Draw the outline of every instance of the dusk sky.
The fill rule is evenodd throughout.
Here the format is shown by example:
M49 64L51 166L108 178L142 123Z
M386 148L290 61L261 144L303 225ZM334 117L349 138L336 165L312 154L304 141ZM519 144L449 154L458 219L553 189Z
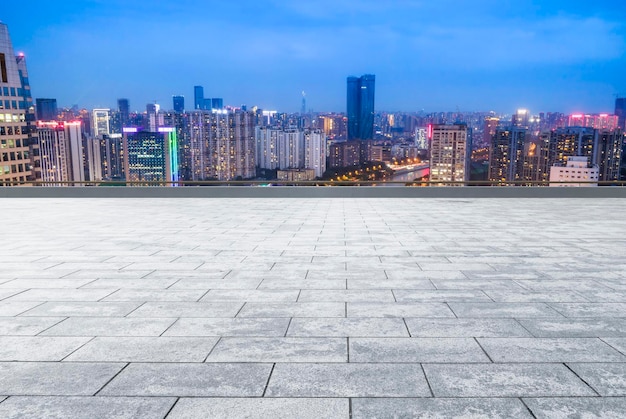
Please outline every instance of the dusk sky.
M581 1L481 0L470 1L434 0L350 0L280 1L276 0L234 1L188 0L167 1L87 0L62 2L37 0L26 2L3 2L0 18L9 28L15 49L26 54L33 96L58 98L59 106L116 107L116 98L129 97L132 110L145 110L145 104L156 100L166 109L172 108L171 95L184 94L187 108L193 108L193 85L204 85L206 97L223 97L226 105L245 105L290 112L300 110L301 91L307 91L308 107L315 111L345 111L347 75L376 74L376 109L392 111L490 111L508 113L525 106L535 113L543 111L613 112L615 94L626 95L626 2L622 0Z

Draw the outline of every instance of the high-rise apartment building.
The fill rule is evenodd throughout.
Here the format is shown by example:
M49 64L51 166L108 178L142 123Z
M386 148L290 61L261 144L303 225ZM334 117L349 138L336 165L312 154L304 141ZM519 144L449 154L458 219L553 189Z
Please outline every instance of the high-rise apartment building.
M183 113L185 109L185 107L184 96L176 95L178 96L173 96L173 110L178 113Z
M601 114L596 114L592 115L586 114L574 114L569 116L567 127L586 127L607 130L614 130L619 128L619 118L617 115Z
M15 55L9 34L7 25L0 23L0 185L9 185L35 179L34 166L30 147L31 137L31 130L35 117L24 54Z
M326 170L326 135L320 130L306 130L304 133L304 149L305 153L304 160L304 168L314 170L315 176L321 178Z
M511 182L523 180L524 156L524 149L527 130L522 128L511 127L503 129L497 129L492 138L490 149L489 170L489 180L493 182Z
M57 100L48 98L36 98L36 110L37 120L42 121L54 121L57 119L58 111L57 104Z
M469 146L467 124L456 124L454 125L432 125L432 134L430 156L430 180L435 182L439 181L454 182L463 182L469 180L468 152Z
M487 146L491 144L492 139L495 134L500 122L500 119L496 117L488 117L484 119L483 133L482 142L481 146Z
M129 121L130 113L130 107L129 100L124 98L121 98L117 100L118 106L118 110L120 114L120 118L122 126L123 127L127 126Z
M513 114L511 123L513 127L524 128L529 128L530 124L530 112L526 109L518 109L515 114Z
M615 110L615 114L618 118L618 122L619 128L625 132L626 132L626 98L618 98L616 99Z
M92 121L92 128L91 132L93 137L98 137L111 134L110 119L110 109L93 109L92 114L91 123Z
M348 140L369 140L374 138L375 86L375 75L364 75L361 77L348 77L347 82L347 106L348 128Z
M40 180L47 183L49 185L53 185L57 182L68 182L75 181L80 182L85 180L84 171L84 160L81 127L81 122L48 122L38 121L37 126L37 140L36 147L38 150L39 162L41 173Z
M171 127L160 127L158 132L142 131L136 128L124 128L124 135L123 139L125 177L128 182L178 182L178 161L176 129Z

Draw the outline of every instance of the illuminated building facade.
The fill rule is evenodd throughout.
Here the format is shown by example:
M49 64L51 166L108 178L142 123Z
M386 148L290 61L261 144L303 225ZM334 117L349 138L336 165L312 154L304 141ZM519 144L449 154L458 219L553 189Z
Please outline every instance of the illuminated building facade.
M348 128L348 140L368 140L373 139L374 131L375 95L375 75L364 75L361 77L348 77L347 82L347 106Z
M37 121L37 141L34 145L38 155L38 165L41 173L38 179L52 186L56 182L68 182L75 181L80 182L85 180L81 122L49 122Z
M494 135L495 135L501 119L494 117L487 117L484 122L482 142L481 146L486 146L490 145Z
M157 132L140 131L136 128L124 128L123 145L125 158L124 163L126 180L130 182L178 182L178 161L176 129L171 127L160 127Z
M110 117L110 109L94 109L92 112L92 127L91 132L93 137L97 137L111 134Z
M31 129L35 119L34 110L24 55L20 53L16 56L13 49L7 26L0 22L0 185L10 185L35 179L36 173L31 147Z
M326 135L320 130L306 130L304 133L304 148L305 152L304 161L304 167L307 169L313 169L315 177L322 177L322 176L326 170Z
M588 114L574 114L569 116L568 121L568 127L586 127L604 130L614 130L619 128L619 115L599 114L590 115Z
M626 132L626 98L618 98L616 99L615 110L615 114L618 118L618 123L619 127L622 131Z
M468 141L468 132L467 125L463 124L457 124L453 125L433 125L431 129L432 133L430 156L430 181L462 182L469 180L468 159L468 150L470 149Z
M491 141L489 165L489 180L493 182L508 182L519 181L523 179L524 157L524 149L527 130L521 128L513 127L505 129L497 129Z

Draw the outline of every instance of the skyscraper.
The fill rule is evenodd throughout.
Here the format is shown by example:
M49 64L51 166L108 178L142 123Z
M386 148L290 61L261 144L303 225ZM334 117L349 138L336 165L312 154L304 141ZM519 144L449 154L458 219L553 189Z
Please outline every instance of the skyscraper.
M176 128L161 127L158 132L141 131L136 128L124 128L123 146L125 159L124 164L126 180L132 182L146 181L151 182L174 182L178 180L178 161Z
M39 121L37 127L37 143L41 172L41 180L45 182L57 182L84 181L83 154L83 148L81 138L81 122L47 122Z
M619 128L624 131L626 131L626 98L617 98L616 100L615 109L615 113L618 117L619 123Z
M110 127L110 109L94 109L92 112L92 134L94 138L100 136L106 135L110 135L111 132Z
M201 86L194 86L194 109L197 110L204 109L204 88Z
M512 127L505 129L497 129L491 141L489 167L489 180L493 182L509 182L518 181L523 178L524 158L524 148L527 131L526 129Z
M173 96L173 110L178 113L183 113L185 109L184 96L176 95L177 96Z
M127 126L129 121L130 109L129 100L124 98L120 98L122 99L118 99L118 109L120 116L120 121L121 127L123 127Z
M463 182L469 180L468 159L468 129L466 124L456 124L454 125L432 125L432 133L430 157L430 180L433 181Z
M37 120L42 121L55 121L57 118L58 109L57 108L57 99L40 98L36 98L36 110Z
M348 126L348 140L368 140L373 139L374 131L375 88L375 75L364 75L360 78L354 77L348 77L347 82L347 104Z
M33 163L31 159L31 151L29 147L31 127L34 120L34 112L24 54L15 55L6 24L0 23L0 185L8 185L33 179Z

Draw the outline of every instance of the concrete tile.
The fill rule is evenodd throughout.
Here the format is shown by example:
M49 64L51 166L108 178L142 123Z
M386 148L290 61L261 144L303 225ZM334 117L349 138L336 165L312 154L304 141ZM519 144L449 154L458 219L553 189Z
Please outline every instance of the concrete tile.
M152 318L153 317L234 317L239 311L244 303L236 302L147 302L130 314L130 317Z
M151 290L162 290L167 288L176 283L179 279L171 278L103 278L91 281L82 287L82 289L94 289L98 288L111 289L128 289Z
M120 337L137 336L160 336L170 326L177 320L173 318L151 318L147 319L137 318L95 317L71 317L49 329L42 333L42 335L51 336L116 336Z
M453 302L449 304L451 309L458 317L477 318L505 318L509 317L520 318L553 317L562 317L560 314L545 303L467 303Z
M30 317L0 317L0 336L33 336L43 331L64 320L64 317L44 317L40 318Z
M65 361L72 362L168 362L174 363L179 362L203 362L217 341L218 337L97 337L69 356Z
M588 302L588 300L581 294L574 291L561 291L541 292L523 291L525 292L502 290L485 290L485 293L496 302L507 302L520 303L525 302L529 303L536 302Z
M566 317L622 317L626 311L626 303L551 303L550 306Z
M519 322L536 337L626 337L626 318L613 318L605 317L603 318L584 318L540 319L519 319Z
M429 263L423 262L418 264L420 268L424 271L488 271L494 270L489 264L485 263Z
M442 398L431 399L423 398L359 398L352 401L352 414L353 419L378 418L454 418L462 419L467 418L491 418L495 419L504 418L520 419L532 417L526 408L519 399L493 398L450 399Z
M207 291L210 289L222 289L245 290L254 290L258 288L261 283L262 279L240 279L230 278L226 280L218 279L194 278L184 278L176 281L169 289L176 290L198 290L198 289Z
M200 301L204 302L215 301L231 301L254 302L269 302L273 303L282 302L296 302L297 299L300 292L299 290L230 290L212 289L204 295Z
M524 402L538 419L551 418L586 418L591 419L595 418L612 419L621 419L626 417L626 398L584 398L525 398Z
M478 338L480 344L494 362L626 362L626 357L615 350L597 338Z
M99 394L105 396L152 396L205 397L259 397L263 394L272 366L271 364L256 364L252 363L230 364L201 364L131 364L102 390Z
M272 374L265 397L413 397L430 397L431 394L420 364L281 364L276 365Z
M29 289L10 298L9 301L36 301L71 302L95 302L100 300L116 291L116 289Z
M350 338L350 362L360 362L383 363L387 362L398 363L433 363L437 362L450 363L478 363L490 361L474 339L464 338Z
M93 363L25 362L10 362L8 363L0 363L0 394L25 396L46 395L56 396L67 395L93 395L101 388L123 368L124 364L108 363L103 364Z
M74 316L97 317L109 317L124 316L130 313L141 305L134 302L123 303L113 302L46 302L20 315L25 316L32 316L39 317L52 316L56 317L61 316Z
M346 290L346 279L323 279L307 278L303 278L293 279L286 279L280 278L264 279L258 287L260 289L268 289L291 290L295 289L300 290L304 290L308 289L315 290Z
M153 290L131 289L120 289L101 300L104 301L110 301L125 302L129 301L144 302L196 302L207 292L204 290Z
M42 302L31 302L13 301L9 301L5 300L0 302L0 316L5 317L16 316L42 304Z
M426 279L347 279L348 289L353 290L362 290L391 289L398 290L396 289L409 290L435 290L434 286L430 280Z
M473 290L477 291L488 290L494 290L498 289L520 291L524 290L516 281L509 279L474 279L468 280L467 278L463 279L451 279L446 278L442 279L431 279L435 287L440 290Z
M435 279L458 280L467 281L468 277L463 273L459 271L451 271L447 270L443 271L423 270L408 271L404 270L385 270L386 274L388 278L393 280L398 279L421 280L419 279L437 280Z
M178 320L175 324L164 333L164 336L215 336L232 337L237 336L260 337L280 337L284 336L291 319L289 318L183 318Z
M468 302L489 302L493 301L482 291L474 290L422 290L400 289L395 289L393 290L396 300L399 302L447 302L451 301Z
M382 318L294 318L289 326L287 336L300 337L409 337L407 329L402 319Z
M561 364L547 364L536 363L532 364L473 364L469 365L455 364L430 364L424 365L426 376L436 397L554 397L595 396L594 392L566 367Z
M337 302L331 302L327 303L247 303L236 317L256 317L260 318L281 317L345 317L346 310L345 303Z
M221 339L208 357L206 362L329 362L347 362L347 341L343 338L257 338L253 337L245 338L232 337Z
M55 418L90 419L94 418L125 419L164 417L175 402L176 398L100 397L58 397L42 396L38 397L28 396L23 397L15 396L0 405L0 417L7 419L22 419Z
M20 293L25 291L25 289L16 288L14 289L10 288L4 289L0 288L0 300L3 300Z
M595 390L603 397L612 396L617 396L622 397L626 396L626 363L570 363L569 366L575 373Z
M58 337L0 336L0 362L7 361L59 361L89 341L92 338L86 337Z
M454 317L454 314L445 303L425 303L421 304L409 303L347 303L347 309L348 317L445 317Z
M264 398L233 399L225 398L214 399L190 398L181 398L168 416L168 419L187 419L203 417L210 418L227 418L225 417L256 419L272 418L291 419L349 419L349 402L347 398L342 399L334 398L330 399L318 398L274 398L270 399Z
M514 319L439 319L412 318L406 318L405 320L412 337L531 337L531 334L525 329Z
M394 302L395 300L391 290L303 290L298 298L298 302Z

